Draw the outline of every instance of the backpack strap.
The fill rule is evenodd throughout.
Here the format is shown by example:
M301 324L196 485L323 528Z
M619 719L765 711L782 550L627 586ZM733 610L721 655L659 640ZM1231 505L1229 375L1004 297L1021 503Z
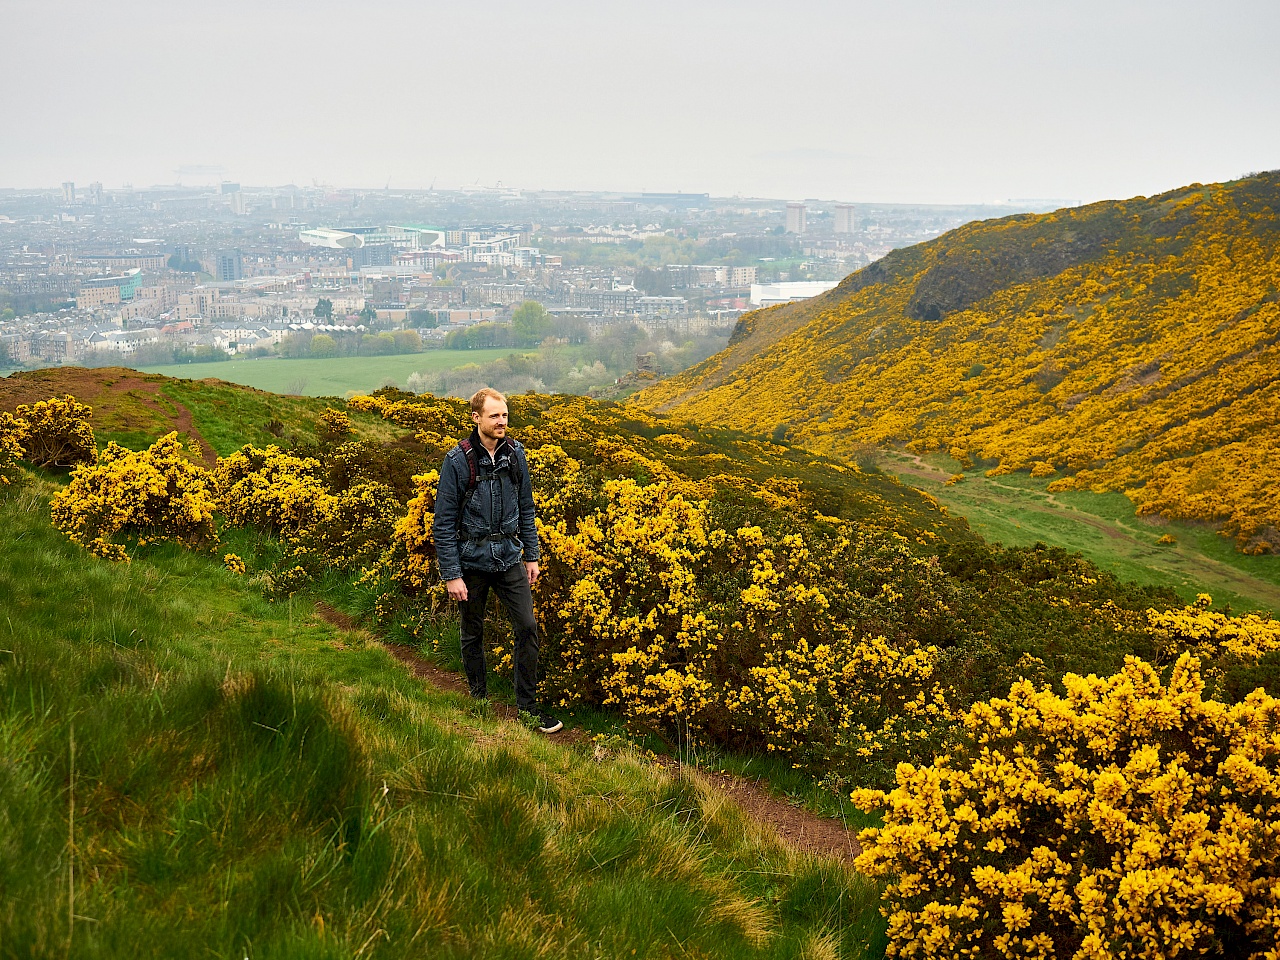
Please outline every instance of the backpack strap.
M470 442L470 438L464 438L457 443L463 454L468 466L468 480L461 507L464 511L471 497L478 485L478 453ZM513 441L511 443L510 459L512 463L511 474L516 490L517 498L524 479L524 467L525 461L523 448Z
M478 471L477 454L468 437L459 441L458 446L462 451L468 467L468 476L467 485L462 498L459 510L459 517L465 515L468 504L478 485Z
M478 474L477 455L472 446L469 438L463 438L458 444L468 465L469 476L465 496L469 497L478 484Z

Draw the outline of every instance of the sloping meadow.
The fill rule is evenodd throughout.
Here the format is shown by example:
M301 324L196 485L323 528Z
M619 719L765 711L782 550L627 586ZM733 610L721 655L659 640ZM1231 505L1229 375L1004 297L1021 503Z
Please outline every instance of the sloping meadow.
M878 957L884 952L875 885L841 863L792 854L697 777L669 774L627 751L594 755L591 744L564 749L459 697L423 686L362 631L338 631L314 615L309 601L265 601L259 585L202 552L163 542L131 547L128 564L96 559L48 525L50 482L30 477L0 497L0 888L0 957L163 958L203 956L268 958L547 957L733 958Z
M894 879L885 904L893 947L948 957L961 945L982 953L1108 956L1108 944L1155 942L1162 957L1187 949L1258 951L1277 934L1273 902L1280 740L1271 688L1280 662L1280 622L1213 611L1211 597L1180 609L1171 596L1117 582L1081 559L1044 545L1011 551L984 544L927 498L881 476L767 441L573 397L522 396L510 400L515 433L529 450L545 570L534 595L544 634L545 700L604 706L675 747L697 741L781 755L883 814L886 827L864 835L863 869ZM181 491L157 479L190 471L173 435L138 453L116 447L74 471L53 506L68 534L104 556L131 556L142 542L171 539L223 556L226 568L282 603L311 583L342 582L386 634L430 647L441 644L451 612L438 579L430 533L438 462L470 424L462 403L388 391L324 411L290 448L245 446L206 471L207 497L175 513L213 517L208 528L168 527L166 507ZM490 662L503 668L510 645L499 626L490 638ZM372 421L398 428L391 439L355 439Z

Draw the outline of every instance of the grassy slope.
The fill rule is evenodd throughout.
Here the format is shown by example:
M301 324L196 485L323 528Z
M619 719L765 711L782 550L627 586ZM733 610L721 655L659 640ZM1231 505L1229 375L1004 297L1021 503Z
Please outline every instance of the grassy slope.
M1171 517L1222 520L1245 547L1280 546L1280 385L1273 375L1280 358L1280 299L1274 279L1280 266L1280 174L1269 174L1230 184L1194 186L1160 196L968 225L930 243L894 252L821 299L747 315L729 350L638 395L637 402L682 416L766 432L780 426L811 449L848 454L862 445L911 442L921 449L959 450L1007 469L1056 468L1062 486L1126 491Z
M1170 586L1188 603L1202 590L1211 593L1217 603L1229 603L1234 611L1280 614L1280 556L1244 556L1208 525L1135 517L1129 500L1121 494L1080 491L1047 492L1045 481L1018 474L987 478L981 472L968 474L963 482L949 487L944 482L961 468L946 455L921 456L889 450L880 457L883 468L936 497L956 515L965 517L976 531L990 541L1022 546L1042 541L1075 550L1118 577L1139 583ZM1160 545L1155 542L1164 534L1174 535L1176 544Z
M841 956L875 955L882 946L874 919L875 892L838 864L790 855L696 781L672 778L625 755L597 762L583 748L565 748L479 712L461 698L424 689L363 635L334 631L302 601L274 606L212 559L166 547L119 566L96 561L64 540L47 524L46 484L0 504L0 743L0 955L329 957L484 956L788 957L838 948Z
M781 477L799 478L827 512L860 519L912 535L924 530L947 541L966 537L966 522L949 516L932 501L892 478L850 469L799 449L776 445L755 436L674 420L653 420L620 404L564 395L553 397L512 397L513 425L517 437L534 430L586 457L600 438L625 438L686 475L698 478L728 472L762 482ZM317 398L282 396L214 379L180 380L118 368L63 368L17 373L0 380L0 410L13 410L17 405L69 392L93 407L92 423L100 444L113 440L140 450L171 429L194 430L222 457L246 443L261 445L284 442L266 429L273 420L281 423L283 439L296 436L304 442L315 441L315 421L332 402ZM414 431L392 425L377 415L347 411L357 439L404 442ZM586 415L594 425L589 432L565 436L562 416ZM672 432L696 442L686 452L668 447L657 438Z
M279 394L292 393L308 396L344 396L348 391L369 392L391 381L403 388L411 374L443 371L470 364L481 364L505 357L513 352L512 348L465 350L432 350L417 354L319 359L260 358L198 364L163 365L145 368L146 372L179 378L211 377Z

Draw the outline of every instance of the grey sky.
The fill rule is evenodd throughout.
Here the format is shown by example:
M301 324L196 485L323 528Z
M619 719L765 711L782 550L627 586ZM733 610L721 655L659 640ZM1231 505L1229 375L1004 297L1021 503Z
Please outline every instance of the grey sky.
M995 1L807 2L803 0L614 3L543 0L436 3L419 0L221 0L217 3L0 0L0 30L5 38L0 186L52 186L66 179L115 185L209 181L181 167L222 167L227 178L258 185L319 182L351 186L505 185L533 189L677 190L790 198L934 202L1053 198L1081 201L1138 194L1280 166L1280 2Z

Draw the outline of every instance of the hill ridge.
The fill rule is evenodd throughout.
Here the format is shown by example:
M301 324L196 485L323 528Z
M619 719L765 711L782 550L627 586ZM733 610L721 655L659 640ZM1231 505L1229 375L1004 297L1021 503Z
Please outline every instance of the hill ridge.
M1158 195L968 224L927 243L895 251L818 299L756 311L743 317L728 350L633 397L639 406L739 428L779 433L820 452L848 456L865 446L905 443L913 450L950 452L965 469L1029 470L1061 489L1123 490L1144 513L1219 523L1247 553L1280 551L1280 387L1275 376L1280 364L1280 172L1223 184L1195 184Z

